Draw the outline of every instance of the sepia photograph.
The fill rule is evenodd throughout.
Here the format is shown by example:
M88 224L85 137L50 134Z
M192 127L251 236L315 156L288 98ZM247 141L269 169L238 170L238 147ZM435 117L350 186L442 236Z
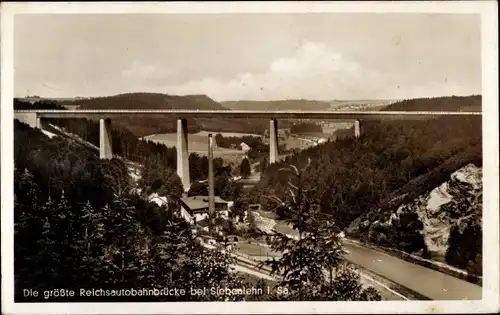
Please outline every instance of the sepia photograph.
M80 312L111 313L234 313L359 312L359 304L365 312L471 312L499 310L498 89L497 3L492 1L426 3L301 3L188 3L154 4L2 3L2 132L2 305L2 314Z

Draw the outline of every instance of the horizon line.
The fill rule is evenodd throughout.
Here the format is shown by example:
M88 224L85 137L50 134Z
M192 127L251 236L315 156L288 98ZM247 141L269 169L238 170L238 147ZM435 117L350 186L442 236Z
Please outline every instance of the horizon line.
M264 100L254 99L243 99L221 100L220 101L213 98L206 94L172 94L157 92L124 92L126 93L121 93L109 95L95 96L84 96L62 97L49 97L36 95L28 96L14 96L13 99L29 99L52 100L85 100L101 98L107 98L132 94L152 94L170 96L186 97L193 96L204 96L218 103L229 102L243 102L247 101L254 102L265 102L288 101L317 101L321 102L344 101L399 101L417 99L439 98L444 97L465 97L482 96L482 93L476 93L457 95L424 96L412 97L399 97L390 98L392 97L380 98L335 98L327 99L301 98L293 98L271 99Z

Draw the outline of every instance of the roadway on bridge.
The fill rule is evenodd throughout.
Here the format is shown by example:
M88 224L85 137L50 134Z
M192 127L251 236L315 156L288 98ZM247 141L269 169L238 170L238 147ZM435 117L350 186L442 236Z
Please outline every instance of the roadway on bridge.
M482 297L482 287L440 272L408 262L390 255L352 243L345 243L345 247L349 252L346 258L353 263L401 285L432 300L480 300Z
M404 120L409 119L436 118L440 116L481 116L482 112L461 112L439 111L336 111L330 110L325 111L309 110L212 110L160 109L87 109L83 110L15 110L15 115L34 114L39 118L87 118L91 117L100 118L109 118L123 116L129 116L134 114L143 115L164 115L174 118L243 118L247 119L252 118L267 119L271 118L278 119L321 119L326 120L330 119L353 120L361 119L364 120L399 119Z

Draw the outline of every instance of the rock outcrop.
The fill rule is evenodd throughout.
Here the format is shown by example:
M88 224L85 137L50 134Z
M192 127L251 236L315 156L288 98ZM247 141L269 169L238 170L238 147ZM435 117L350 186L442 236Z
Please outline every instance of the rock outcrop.
M481 247L482 223L482 169L472 164L468 164L451 174L450 179L432 190L408 203L401 204L395 211L387 213L383 208L372 212L368 216L355 220L346 231L350 235L356 235L380 246L391 247L410 253L415 253L444 260L449 264L462 269L473 269L475 273L479 272L482 251Z
M448 248L448 243L451 230L456 227L463 233L466 227L473 223L474 219L480 219L482 210L482 170L474 165L470 164L453 173L449 181L443 183L426 195L419 198L409 205L418 215L424 226L423 231L424 239L429 251L435 252L444 255Z

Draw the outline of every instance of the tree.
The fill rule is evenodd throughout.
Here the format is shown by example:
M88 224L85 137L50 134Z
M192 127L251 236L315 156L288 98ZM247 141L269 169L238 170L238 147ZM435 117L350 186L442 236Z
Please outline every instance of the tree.
M271 267L273 274L282 276L280 285L289 288L292 293L288 298L295 298L299 300L345 298L353 290L361 288L358 280L352 283L353 288L347 288L341 285L340 277L342 270L336 273L343 259L345 252L339 236L340 230L331 219L331 217L321 212L317 201L311 198L311 193L316 189L313 187L306 189L304 180L306 172L311 165L311 160L308 160L307 166L299 170L295 165L278 170L292 174L288 181L289 197L286 202L275 196L271 196L286 213L285 222L291 225L297 232L297 236L286 235L275 230L267 235L267 243L272 250L283 253L280 258L266 261ZM346 295L334 296L332 292Z
M264 172L268 165L268 162L267 157L263 157L259 164L259 170L262 174Z
M197 181L196 181L191 184L190 189L188 193L188 196L194 196L198 195L203 196L207 196L208 194L208 187L205 183L201 183Z
M194 300L213 301L234 301L243 300L244 296L237 295L215 294L210 294L210 288L237 288L243 285L242 278L231 272L231 265L234 261L229 252L223 252L221 248L215 249L207 249L200 245L193 244L189 246L190 254L184 264L180 274L176 278L176 283L179 288L185 288L189 293L191 288L195 289L208 290L207 294L203 296L193 296L189 295L185 298L192 301Z
M222 147L226 148L228 147L222 134L218 133L217 133L214 138L215 142L218 147Z
M252 210L248 209L246 213L247 213L247 219L249 228L248 233L249 231L250 235L255 235L258 233L258 229L256 221L255 215Z
M339 267L332 281L332 285L326 288L327 289L323 292L324 296L327 300L340 301L379 301L382 299L379 292L371 286L365 289L361 286L359 273L351 266L343 262Z
M273 196L283 210L289 214L285 222L292 225L298 232L298 237L294 238L274 230L272 234L267 236L267 241L271 249L283 253L279 259L268 261L272 269L272 274L280 274L283 278L280 285L289 287L292 291L296 291L300 300L305 298L307 291L325 281L325 270L332 271L338 264L344 252L339 239L332 224L322 218L318 208L308 196L310 190L303 190L301 180L304 172L310 165L310 160L308 165L300 170L293 166L279 170L291 172L294 181L289 179L288 183L291 200L283 201L277 197ZM324 233L330 228L330 233Z
M102 272L101 266L104 261L103 257L105 253L106 244L105 240L106 234L106 223L109 213L108 208L104 207L101 211L96 211L89 202L82 208L81 215L81 222L79 238L75 241L74 246L75 251L80 258L74 270L80 275L82 275L80 285L90 287L94 284L97 284L101 280Z
M146 248L144 245L145 236L146 232L135 217L135 210L125 196L117 196L110 206L109 211L111 215L108 219L108 225L107 239L112 243L111 251L108 256L108 266L110 274L116 274L117 276L113 277L114 284L119 287L123 287L127 285L134 285L138 275L139 268L143 255L141 255Z
M179 177L174 170L167 168L156 159L152 158L153 159L147 159L142 171L142 176L138 183L139 186L145 194L149 195L155 192L162 196L171 196L176 198L180 198L183 192L182 183Z
M214 181L214 190L215 194L226 200L232 200L237 195L238 191L238 190L229 176L225 174L223 174L215 176Z
M243 178L247 178L251 173L251 167L249 162L247 158L245 156L242 161L240 167L240 174Z

